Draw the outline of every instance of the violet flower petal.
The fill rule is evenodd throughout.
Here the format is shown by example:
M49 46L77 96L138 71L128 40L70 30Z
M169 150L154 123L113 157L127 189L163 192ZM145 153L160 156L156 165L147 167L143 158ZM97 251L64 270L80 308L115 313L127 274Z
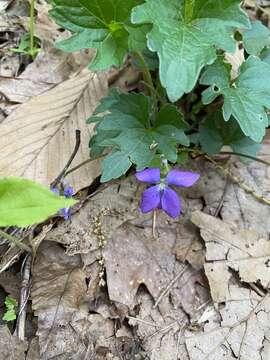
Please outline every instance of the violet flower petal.
M158 168L150 168L148 169L147 169L137 172L135 175L138 181L144 182L152 184L158 183L160 180L160 169Z
M142 195L140 207L142 212L145 213L149 212L157 208L159 208L160 204L161 198L160 188L159 185L155 185L157 186L153 186L145 190Z
M59 195L59 191L56 187L52 187L50 188L51 192L52 192L57 195Z
M60 210L61 216L62 214L65 220L66 220L70 219L71 215L71 209L69 208L64 208Z
M161 198L161 204L162 208L167 214L173 218L175 218L179 216L181 211L181 204L180 199L177 193L173 190L168 187L166 187L163 192Z
M182 171L175 169L171 169L173 170L170 170L166 177L166 180L168 185L173 185L187 187L191 186L199 179L200 175L200 174L192 172L188 172Z
M72 187L70 186L69 186L65 188L64 191L64 195L66 198L70 198L74 195L74 191Z

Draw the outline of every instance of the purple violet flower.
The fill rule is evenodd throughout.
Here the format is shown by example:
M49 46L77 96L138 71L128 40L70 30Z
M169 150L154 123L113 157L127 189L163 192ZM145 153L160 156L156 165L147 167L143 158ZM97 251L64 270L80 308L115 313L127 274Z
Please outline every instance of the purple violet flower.
M66 198L70 198L74 195L74 191L72 187L71 186L67 186L64 190L64 195Z
M65 186L63 190L61 191L56 187L51 187L51 191L57 195L62 195L66 197L67 198L72 198L73 194L74 196L74 192L73 188L66 183L62 185ZM60 213L64 218L66 220L70 219L71 215L71 209L70 207L68 208L64 208L60 209Z
M147 213L155 209L160 209L164 210L167 214L173 218L179 217L181 210L181 204L180 199L178 195L174 190L169 187L170 185L188 187L192 186L199 178L201 176L197 173L181 171L177 169L173 169L168 172L165 178L161 178L160 168L150 168L137 172L135 176L139 181L156 185L150 187L143 192L140 206L142 213Z

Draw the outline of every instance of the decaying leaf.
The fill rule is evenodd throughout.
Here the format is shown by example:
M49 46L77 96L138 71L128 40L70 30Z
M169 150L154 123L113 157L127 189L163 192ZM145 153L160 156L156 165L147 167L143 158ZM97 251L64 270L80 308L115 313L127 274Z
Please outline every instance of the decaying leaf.
M38 318L38 330L40 353L40 359L45 360L56 359L67 359L76 360L91 359L102 360L107 353L117 353L116 349L119 345L114 335L114 322L97 313L93 314L89 314L89 308L86 302L86 272L83 270L79 255L73 256L67 256L64 250L56 243L44 242L39 249L35 262L33 270L33 285L31 295L33 308Z
M64 167L72 152L75 144L75 129L81 129L81 146L74 162L74 166L89 158L88 142L92 132L92 128L86 125L86 120L95 108L100 98L106 94L107 86L106 75L85 71L75 77L70 79L44 94L32 99L18 108L0 124L1 138L0 174L5 176L12 175L23 176L30 179L35 180L48 186ZM74 176L74 172L68 179L73 186L77 190L90 184L93 179L99 174L98 161L78 170Z
M205 324L203 330L194 334L190 332L186 331L186 344L189 354L190 360L217 360L226 359L230 360L234 359L249 360L253 359L260 360L268 359L269 355L269 321L270 299L268 294L261 298L253 291L237 286L230 286L230 299L227 299L225 306L220 308L221 319L216 319Z
M24 72L16 78L5 77L1 78L0 87L0 91L10 102L19 103L24 103L30 100L31 97L40 95L51 89L69 78L74 71L73 62L73 56L64 53L52 48L48 48L38 54L33 63L29 64Z
M269 240L264 239L256 231L240 229L235 225L227 223L210 215L197 211L192 214L192 222L200 228L201 235L206 244L206 255L205 272L209 282L212 298L216 305L217 314L203 322L201 330L194 334L187 330L185 334L185 340L190 360L205 359L213 360L228 359L240 359L245 360L254 359L263 360L269 358L269 324L270 302L269 293L261 290L255 286L249 290L245 284L252 283L257 283L265 287L269 287L270 273L267 265L270 260L269 255Z
M20 340L16 336L12 336L8 327L6 326L1 326L0 329L0 342L1 356L0 354L1 359L10 360L24 360L25 358L25 352L27 349L27 343Z
M86 290L85 275L82 269L79 256L71 257L67 257L59 245L45 242L41 246L36 258L33 271L33 285L31 293L32 302L32 306L35 313L39 318L38 331L41 355L48 359L52 358L52 355L61 355L67 348L71 351L76 350L80 348L80 344L77 344L78 340L76 333L66 343L64 335L67 327L69 333L71 333L69 323L72 317L79 309L84 299L84 295ZM63 335L62 341L60 341L59 333ZM62 331L57 328L62 327Z
M246 283L254 283L259 282L263 287L268 288L270 283L270 241L261 237L259 234L251 230L240 230L234 225L230 225L216 218L201 212L195 212L192 216L193 223L199 227L203 238L206 244L206 258L205 269L210 285L212 297L215 302L219 302L226 301L230 296L229 281L231 277L230 268L238 273L241 280Z

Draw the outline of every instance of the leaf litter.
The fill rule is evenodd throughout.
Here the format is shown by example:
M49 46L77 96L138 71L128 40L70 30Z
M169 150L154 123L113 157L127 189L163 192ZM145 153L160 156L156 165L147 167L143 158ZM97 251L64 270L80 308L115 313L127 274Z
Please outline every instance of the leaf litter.
M70 222L61 222L48 228L40 238L34 238L33 243L36 254L33 266L33 282L31 292L32 307L38 319L37 336L30 341L27 359L121 359L186 360L218 359L266 360L270 359L269 300L269 272L270 252L268 235L270 208L245 192L239 185L232 183L226 174L207 161L197 160L193 170L202 173L200 182L193 188L178 191L183 200L183 215L178 222L158 213L155 239L152 233L152 218L138 213L140 188L132 175L127 179L99 187L73 215ZM34 110L48 100L43 110L47 111L55 97L54 89L58 92L79 83L80 91L74 97L73 107L60 102L61 116L52 114L52 125L67 123L68 127L58 127L58 133L66 140L61 144L67 155L72 148L73 134L78 118L82 119L81 131L91 131L83 125L107 90L107 74L76 73L85 59L81 59L61 73L56 70L67 60L53 51L48 55L40 54L36 61L26 67L25 73L19 81L32 81L40 66L46 68L46 62L55 58L55 66L46 79L39 79L45 93L40 96L38 87L34 90L38 96L17 108L26 115L31 128L37 120ZM36 137L37 146L42 148L29 167L24 163L24 170L29 178L39 180L47 185L53 180L65 163L58 148L59 137L50 148L41 146L44 128L32 127L42 138ZM270 189L269 169L260 163L244 164L233 158L222 157L219 163L241 178L261 196L267 197ZM7 327L1 326L2 348L6 350L5 359L22 359L28 345L11 334ZM78 190L89 185L99 174L98 167L91 165L88 171L82 169L74 173L68 180ZM6 276L0 276L1 287L16 298L18 290L16 282L11 286L12 273L5 272ZM16 110L0 124L0 128L14 130L20 119ZM43 24L38 29L40 36L48 37L51 26L38 8ZM19 126L20 148L12 148L13 163L24 144L24 131ZM259 157L269 161L269 136L264 141ZM8 268L21 254L10 248L10 260L1 269ZM87 146L76 160L78 164L89 156ZM15 59L13 71L17 72L20 65ZM48 162L53 170L49 175L47 170ZM19 168L11 168L10 173L17 172ZM53 36L57 36L57 29L53 29ZM91 101L86 100L89 93ZM51 158L57 153L56 160ZM46 135L53 137L51 132Z

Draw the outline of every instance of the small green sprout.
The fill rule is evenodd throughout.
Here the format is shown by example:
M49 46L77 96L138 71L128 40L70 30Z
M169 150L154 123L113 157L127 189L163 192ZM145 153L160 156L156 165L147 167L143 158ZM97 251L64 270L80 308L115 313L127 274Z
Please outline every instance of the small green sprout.
M12 321L16 319L16 309L18 305L17 300L9 296L7 296L5 300L5 305L7 310L6 311L3 317L3 320L8 321Z

